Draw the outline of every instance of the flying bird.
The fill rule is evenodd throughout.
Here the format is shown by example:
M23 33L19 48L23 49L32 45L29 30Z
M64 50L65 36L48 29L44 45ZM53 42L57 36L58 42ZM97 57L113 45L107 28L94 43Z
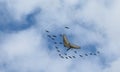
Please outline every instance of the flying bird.
M85 54L85 56L88 56L88 54Z
M61 56L61 54L58 55Z
M64 57L67 59L68 59L68 57Z
M74 51L74 53L77 53L77 51Z
M71 58L73 57L69 56L67 57Z
M62 42L59 43L62 44Z
M63 58L65 57L61 56L59 57Z
M73 56L71 57L75 58L77 57Z
M84 56L80 55L78 56L82 57Z
M50 31L46 30L47 33L50 33L48 32Z
M67 55L66 52L65 55Z
M56 39L52 38L50 39L54 40Z
M57 50L57 52L60 52L60 50Z
M49 38L51 38L51 35L48 35Z
M93 54L96 55L96 53Z
M56 37L54 34L53 37Z
M67 29L69 29L69 27L64 27Z
M59 49L57 48L59 47L55 46L56 49Z
M54 42L54 44L57 44L57 42Z
M62 34L59 35L62 37Z
M98 54L101 52L97 51Z
M89 54L92 55L92 53Z
M76 44L71 44L68 40L65 34L63 34L63 39L64 47L67 47L68 48L67 51L71 49L80 49L80 46L74 45Z

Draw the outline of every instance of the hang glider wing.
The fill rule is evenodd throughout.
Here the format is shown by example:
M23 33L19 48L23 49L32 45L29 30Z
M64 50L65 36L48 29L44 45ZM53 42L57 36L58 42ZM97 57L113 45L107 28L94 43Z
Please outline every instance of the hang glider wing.
M81 47L74 44L71 44L70 42L70 48L79 49Z
M65 34L63 34L63 42L65 47L70 48L69 44L70 44Z

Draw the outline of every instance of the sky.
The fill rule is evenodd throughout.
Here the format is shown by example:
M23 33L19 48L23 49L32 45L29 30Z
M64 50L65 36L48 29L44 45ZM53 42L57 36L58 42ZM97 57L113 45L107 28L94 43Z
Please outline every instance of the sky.
M118 0L64 0L0 0L0 72L119 72L120 70L119 68L120 64L120 30L120 24L119 26L120 20L120 1ZM63 44L58 44L60 42L62 42L62 38L59 34L66 34L66 35L71 43L75 44L81 47L80 49L72 49L68 51L65 50L68 49L64 47ZM54 35L58 36L54 39L56 40L50 40L52 39L47 36L49 35ZM63 53L67 53L67 55L71 56L75 56L75 58L69 58L67 59L65 54ZM89 55L89 53L95 53L98 51L101 53L94 55ZM56 46L60 49L60 53L58 52L56 50ZM59 57L59 54L61 54L64 58ZM69 29L64 28L69 26ZM77 51L77 54L74 53L74 51ZM47 29L49 32L48 34L46 31ZM88 56L84 55L88 53ZM82 57L78 56L80 55L84 56ZM57 44L53 44L56 42Z

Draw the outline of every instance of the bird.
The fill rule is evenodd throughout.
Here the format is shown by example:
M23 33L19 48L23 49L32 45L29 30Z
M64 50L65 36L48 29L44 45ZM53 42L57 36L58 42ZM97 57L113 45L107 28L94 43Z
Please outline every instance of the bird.
M67 57L71 58L73 57L69 56Z
M53 37L56 37L54 34Z
M59 43L62 44L62 42Z
M52 37L50 35L46 35L50 38Z
M88 54L85 54L85 56L88 56Z
M96 55L95 52L94 55Z
M67 59L68 59L68 57L64 57Z
M60 52L60 50L57 50L57 52Z
M89 54L92 55L92 53Z
M56 49L59 49L57 48L59 47L55 46Z
M61 56L61 54L58 55Z
M57 42L54 42L54 44L57 44Z
M84 56L80 55L78 56L82 57Z
M50 39L54 40L56 39L52 38Z
M99 53L101 52L97 51L98 54L101 54Z
M62 55L61 58L64 58Z
M46 30L47 33L50 33L48 32L50 31Z
M71 57L75 58L77 57L73 56Z
M62 34L59 35L62 37Z
M69 29L69 27L64 27L67 29Z
M77 51L74 51L74 53L77 53Z
M67 55L67 53L63 53L66 55Z

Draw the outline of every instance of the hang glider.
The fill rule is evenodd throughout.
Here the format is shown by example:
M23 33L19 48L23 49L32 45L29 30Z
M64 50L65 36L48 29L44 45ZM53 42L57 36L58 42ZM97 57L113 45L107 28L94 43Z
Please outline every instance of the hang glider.
M80 46L78 46L69 42L65 34L63 34L63 39L64 47L67 47L68 48L67 51L71 49L80 49Z

